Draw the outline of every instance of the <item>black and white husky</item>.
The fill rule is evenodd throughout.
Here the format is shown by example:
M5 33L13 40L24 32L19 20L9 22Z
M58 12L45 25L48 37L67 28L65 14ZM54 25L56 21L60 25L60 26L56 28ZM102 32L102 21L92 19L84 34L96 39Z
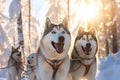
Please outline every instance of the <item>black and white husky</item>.
M22 55L20 46L16 48L12 47L12 50L11 55L8 62L8 70L7 68L8 72L8 80L20 80L23 69L22 71L23 67L23 64L22 66L23 62Z
M29 80L37 80L36 65L36 53L33 53L27 57L27 64L28 62L27 67L27 73L29 77Z
M37 63L38 71L37 69L39 76L39 80L65 80L67 79L67 75L69 71L70 63L70 61L68 55L69 47L70 49L71 39L70 32L68 31L68 27L66 19L64 19L62 23L57 25L52 23L51 22L49 18L46 19L45 30L43 36L41 40L40 48L39 48L37 56Z
M78 34L75 41L74 48L72 54L71 66L70 71L72 76L72 80L84 80L82 79L89 80L93 80L95 79L96 69L96 58L95 56L97 52L98 46L98 42L96 37L96 33L95 29L91 29L90 31L86 32L82 30L80 30L79 29Z

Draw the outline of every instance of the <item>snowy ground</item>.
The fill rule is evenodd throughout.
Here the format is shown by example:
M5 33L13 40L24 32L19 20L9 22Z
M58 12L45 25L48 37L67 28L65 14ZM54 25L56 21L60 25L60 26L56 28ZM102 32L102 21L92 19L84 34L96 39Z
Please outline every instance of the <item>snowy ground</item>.
M119 51L115 54L110 53L108 56L108 57L100 59L98 59L98 70L97 68L98 72L97 70L96 80L116 80L120 79L120 75L119 77L120 71L120 51Z
M97 70L96 80L116 80L120 79L120 75L119 77L120 73L120 51L115 54L111 54L111 52L108 57L104 58L102 58L98 59L98 70L97 68L98 72ZM0 80L7 80L7 74L6 70L1 70L0 73Z

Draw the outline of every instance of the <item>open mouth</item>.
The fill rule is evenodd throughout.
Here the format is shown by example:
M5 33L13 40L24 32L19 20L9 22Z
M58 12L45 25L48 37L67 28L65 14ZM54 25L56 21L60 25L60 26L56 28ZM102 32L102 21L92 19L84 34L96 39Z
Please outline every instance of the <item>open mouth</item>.
M91 47L85 47L85 49L82 45L82 50L84 51L86 55L89 55L92 49Z
M64 44L63 42L56 43L52 41L53 42L51 42L53 46L57 52L58 54L59 52L59 54L63 52L63 48Z

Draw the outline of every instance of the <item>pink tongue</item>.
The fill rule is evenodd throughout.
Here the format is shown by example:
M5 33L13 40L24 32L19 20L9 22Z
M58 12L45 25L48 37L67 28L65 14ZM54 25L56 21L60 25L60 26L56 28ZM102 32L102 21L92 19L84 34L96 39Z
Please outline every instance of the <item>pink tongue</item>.
M85 54L88 55L90 54L90 48L85 48Z
M63 51L63 47L61 43L56 43L56 45L55 46L58 53L62 53Z

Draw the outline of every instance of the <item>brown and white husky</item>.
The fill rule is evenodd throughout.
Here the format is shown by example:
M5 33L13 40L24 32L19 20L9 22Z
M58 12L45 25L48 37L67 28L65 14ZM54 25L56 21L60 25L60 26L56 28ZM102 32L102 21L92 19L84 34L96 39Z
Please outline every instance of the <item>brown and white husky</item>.
M89 80L93 80L95 79L96 69L96 56L95 56L97 52L98 47L98 43L96 35L96 33L95 29L91 29L90 31L86 32L82 30L80 30L79 29L78 34L77 36L74 44L74 48L72 53L72 57L71 64L70 72L72 76L72 80L84 80L82 79Z

